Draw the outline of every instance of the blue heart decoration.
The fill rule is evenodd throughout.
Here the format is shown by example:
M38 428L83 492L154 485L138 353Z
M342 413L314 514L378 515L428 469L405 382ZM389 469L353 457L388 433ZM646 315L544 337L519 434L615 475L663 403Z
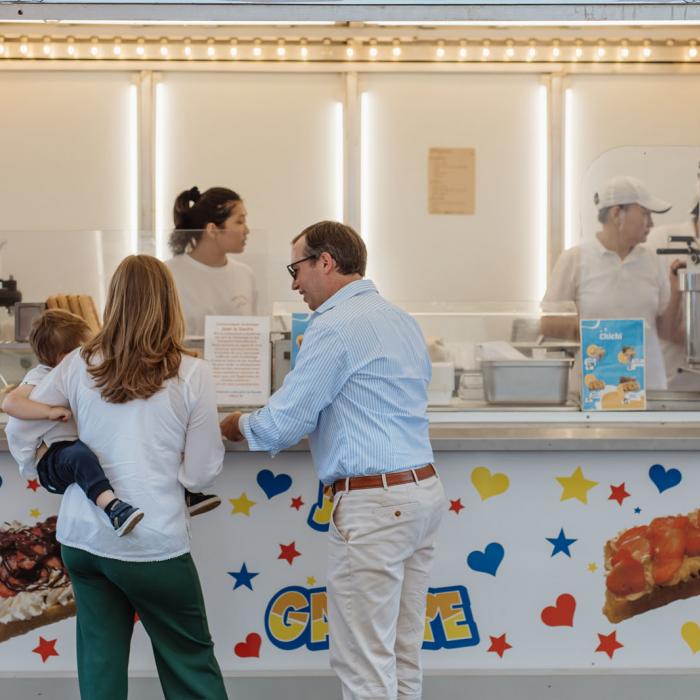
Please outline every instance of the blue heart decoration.
M472 551L467 558L467 564L473 571L481 572L495 576L498 569L504 557L504 549L502 545L498 543L489 543L483 552L478 550Z
M269 499L290 489L292 482L292 478L287 474L282 473L275 476L273 472L267 469L263 469L257 475L257 483Z
M676 486L682 481L682 475L679 469L673 468L667 470L660 464L653 464L649 470L649 477L661 493L666 490Z

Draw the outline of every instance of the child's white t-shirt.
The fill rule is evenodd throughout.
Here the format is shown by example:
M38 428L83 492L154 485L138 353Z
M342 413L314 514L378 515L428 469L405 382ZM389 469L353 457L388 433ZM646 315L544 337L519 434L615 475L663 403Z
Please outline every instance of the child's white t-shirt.
M51 427L43 436L42 440L48 447L57 442L68 441L74 441L78 439L78 433L75 421L72 418L66 422L58 421L53 421ZM53 369L46 365L40 364L29 370L21 382L22 385L29 385L38 386ZM19 463L13 451L13 436L17 431L22 429L22 424L27 422L20 419L9 417L6 430L10 451ZM26 474L21 470L24 476L29 476L31 479L32 474ZM31 400L32 395L28 396Z

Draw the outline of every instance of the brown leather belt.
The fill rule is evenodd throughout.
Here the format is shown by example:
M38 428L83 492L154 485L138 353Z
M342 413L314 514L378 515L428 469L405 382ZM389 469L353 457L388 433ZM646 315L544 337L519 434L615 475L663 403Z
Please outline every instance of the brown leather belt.
M438 475L435 467L430 463L418 468L399 471L382 474L352 477L348 479L342 478L337 480L332 484L331 489L333 494L346 490L346 481L348 490L378 488L382 488L384 484L383 476L385 478L387 486L393 486L422 480Z

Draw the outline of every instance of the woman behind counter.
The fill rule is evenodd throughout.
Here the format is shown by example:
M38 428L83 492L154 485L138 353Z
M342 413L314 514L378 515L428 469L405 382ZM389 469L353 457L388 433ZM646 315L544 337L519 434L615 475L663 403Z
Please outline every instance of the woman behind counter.
M168 243L175 256L166 262L175 279L185 317L186 335L204 335L204 318L208 315L255 315L256 295L254 274L250 267L231 258L229 254L239 254L243 252L249 231L246 221L247 212L241 197L232 190L220 187L210 188L202 194L196 186L179 194L173 207L174 227Z

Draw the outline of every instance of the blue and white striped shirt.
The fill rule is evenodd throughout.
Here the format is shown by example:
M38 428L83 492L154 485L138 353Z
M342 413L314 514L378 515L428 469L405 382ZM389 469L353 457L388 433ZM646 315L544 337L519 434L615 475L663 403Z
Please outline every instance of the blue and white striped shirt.
M340 478L401 470L432 462L433 456L428 433L427 388L431 375L431 364L420 328L413 318L381 297L370 280L357 280L343 287L316 310L306 330L295 368L265 407L241 418L240 428L252 450L276 453L308 436L319 479L328 484Z

